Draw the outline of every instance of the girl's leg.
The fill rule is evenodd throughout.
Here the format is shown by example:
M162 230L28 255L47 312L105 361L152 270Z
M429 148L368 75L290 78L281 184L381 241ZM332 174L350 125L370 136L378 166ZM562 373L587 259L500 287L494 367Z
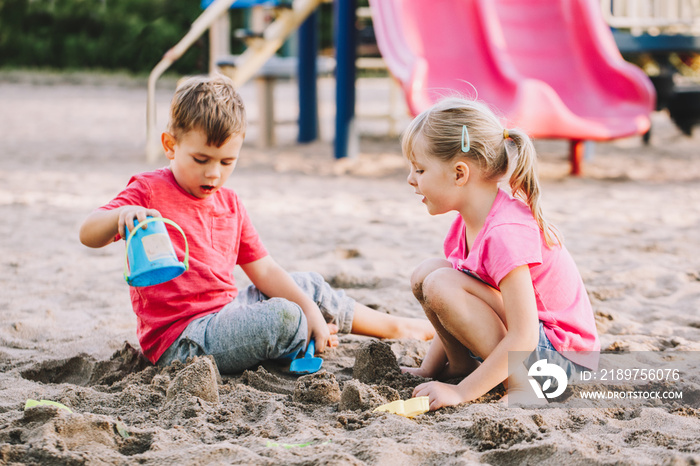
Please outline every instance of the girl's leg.
M424 298L422 289L423 283L427 276L439 269L443 268L452 269L452 266L450 262L444 259L429 259L421 263L413 272L410 279L411 287L413 293L417 300L422 304Z
M441 338L434 338L419 368L402 366L401 368L402 372L411 374L427 378L438 378L440 374L446 371L447 365L447 357L442 342Z
M437 377L445 368L447 363L447 359L441 338L434 338L419 368L407 367L402 367L401 371L428 378ZM442 268L452 269L451 263L443 259L429 259L420 264L414 271L411 276L411 288L414 295L418 301L422 304L424 299L422 289L423 282L427 276L436 270ZM431 321L426 311L426 315L438 334L441 329L435 326L436 322Z
M447 359L447 366L441 377L446 378L468 375L475 367L469 351L485 359L505 335L506 329L503 318L504 314L502 299L498 291L459 271L446 267L438 267L424 277L421 283L415 283L414 292L421 302L428 318L433 324L438 334Z
M485 360L505 336L507 330L503 302L500 292L462 272L446 268L438 268L428 275L422 283L423 305L426 313L434 324L445 350L447 366L439 378L446 379L468 375L474 368L474 360L466 349ZM522 364L518 364L513 372L504 383L509 393L501 401L517 404L544 404L535 397L529 386L527 372Z

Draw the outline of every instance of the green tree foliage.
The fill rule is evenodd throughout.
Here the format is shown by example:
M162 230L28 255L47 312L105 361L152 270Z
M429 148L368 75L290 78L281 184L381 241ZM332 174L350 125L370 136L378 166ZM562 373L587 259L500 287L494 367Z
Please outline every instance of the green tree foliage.
M0 67L45 67L61 69L95 69L128 70L134 72L146 72L153 68L167 50L173 46L186 34L192 23L201 13L199 0L0 0ZM173 70L184 74L207 70L208 42L206 34L172 66Z
M137 73L147 73L159 62L165 52L172 47L184 36L201 13L200 0L0 0L0 68L29 68L126 70ZM208 67L208 34L205 33L170 69L180 74L206 72ZM332 45L333 4L324 2L320 7L320 48L327 51ZM246 46L233 36L235 29L245 27L249 10L233 8L230 12L232 37L231 46L233 53L241 53Z

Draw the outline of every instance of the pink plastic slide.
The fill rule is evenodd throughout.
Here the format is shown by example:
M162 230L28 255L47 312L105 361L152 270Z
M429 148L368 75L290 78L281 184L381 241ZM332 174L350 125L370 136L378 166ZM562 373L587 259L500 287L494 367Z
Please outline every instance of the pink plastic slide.
M401 82L411 113L417 114L440 98L457 93L485 100L503 115L508 126L517 126L536 138L562 138L574 141L605 140L646 133L650 126L649 116L655 105L655 93L652 83L639 68L624 61L602 16L599 0L370 0L377 43L390 71Z

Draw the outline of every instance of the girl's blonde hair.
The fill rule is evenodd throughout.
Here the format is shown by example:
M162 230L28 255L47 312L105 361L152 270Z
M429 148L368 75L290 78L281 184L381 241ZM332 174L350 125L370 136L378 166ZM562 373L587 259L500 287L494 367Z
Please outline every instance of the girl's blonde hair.
M545 220L540 203L541 192L537 175L536 154L533 143L525 133L518 129L505 129L499 120L487 105L480 101L452 97L441 100L420 114L411 122L402 136L402 151L410 161L413 157L414 149L420 137L421 148L431 155L447 162L459 157L466 157L476 164L487 179L498 180L507 174L512 163L509 159L507 144L509 138L518 151L509 181L512 195L524 201L530 208L536 221L543 233L548 246L562 243L561 237L556 229ZM469 139L469 151L463 152L462 133L466 125Z

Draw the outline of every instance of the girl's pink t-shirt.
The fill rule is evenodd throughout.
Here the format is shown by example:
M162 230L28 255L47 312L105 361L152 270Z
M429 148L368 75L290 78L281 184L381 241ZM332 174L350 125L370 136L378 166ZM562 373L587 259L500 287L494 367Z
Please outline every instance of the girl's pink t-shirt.
M600 348L593 312L582 280L574 261L564 246L548 247L540 229L527 205L500 189L482 229L474 240L471 251L467 251L466 240L466 227L460 215L455 219L446 237L444 244L445 255L455 269L474 275L496 289L503 278L516 268L523 265L529 266L536 298L539 320L543 323L545 333L556 350L577 364L591 368L597 367L597 353Z
M199 199L186 192L179 186L168 168L162 169L133 176L125 189L100 210L111 210L124 205L137 205L158 210L164 218L172 220L184 230L189 247L189 270L173 280L157 285L146 287L130 287L132 306L137 318L137 335L143 352L151 362L156 363L165 350L175 341L191 321L208 314L218 311L233 300L238 294L233 272L236 265L250 263L268 255L241 201L232 189L221 188L207 199ZM166 224L176 255L182 260L185 252L185 242L181 234L170 226Z

